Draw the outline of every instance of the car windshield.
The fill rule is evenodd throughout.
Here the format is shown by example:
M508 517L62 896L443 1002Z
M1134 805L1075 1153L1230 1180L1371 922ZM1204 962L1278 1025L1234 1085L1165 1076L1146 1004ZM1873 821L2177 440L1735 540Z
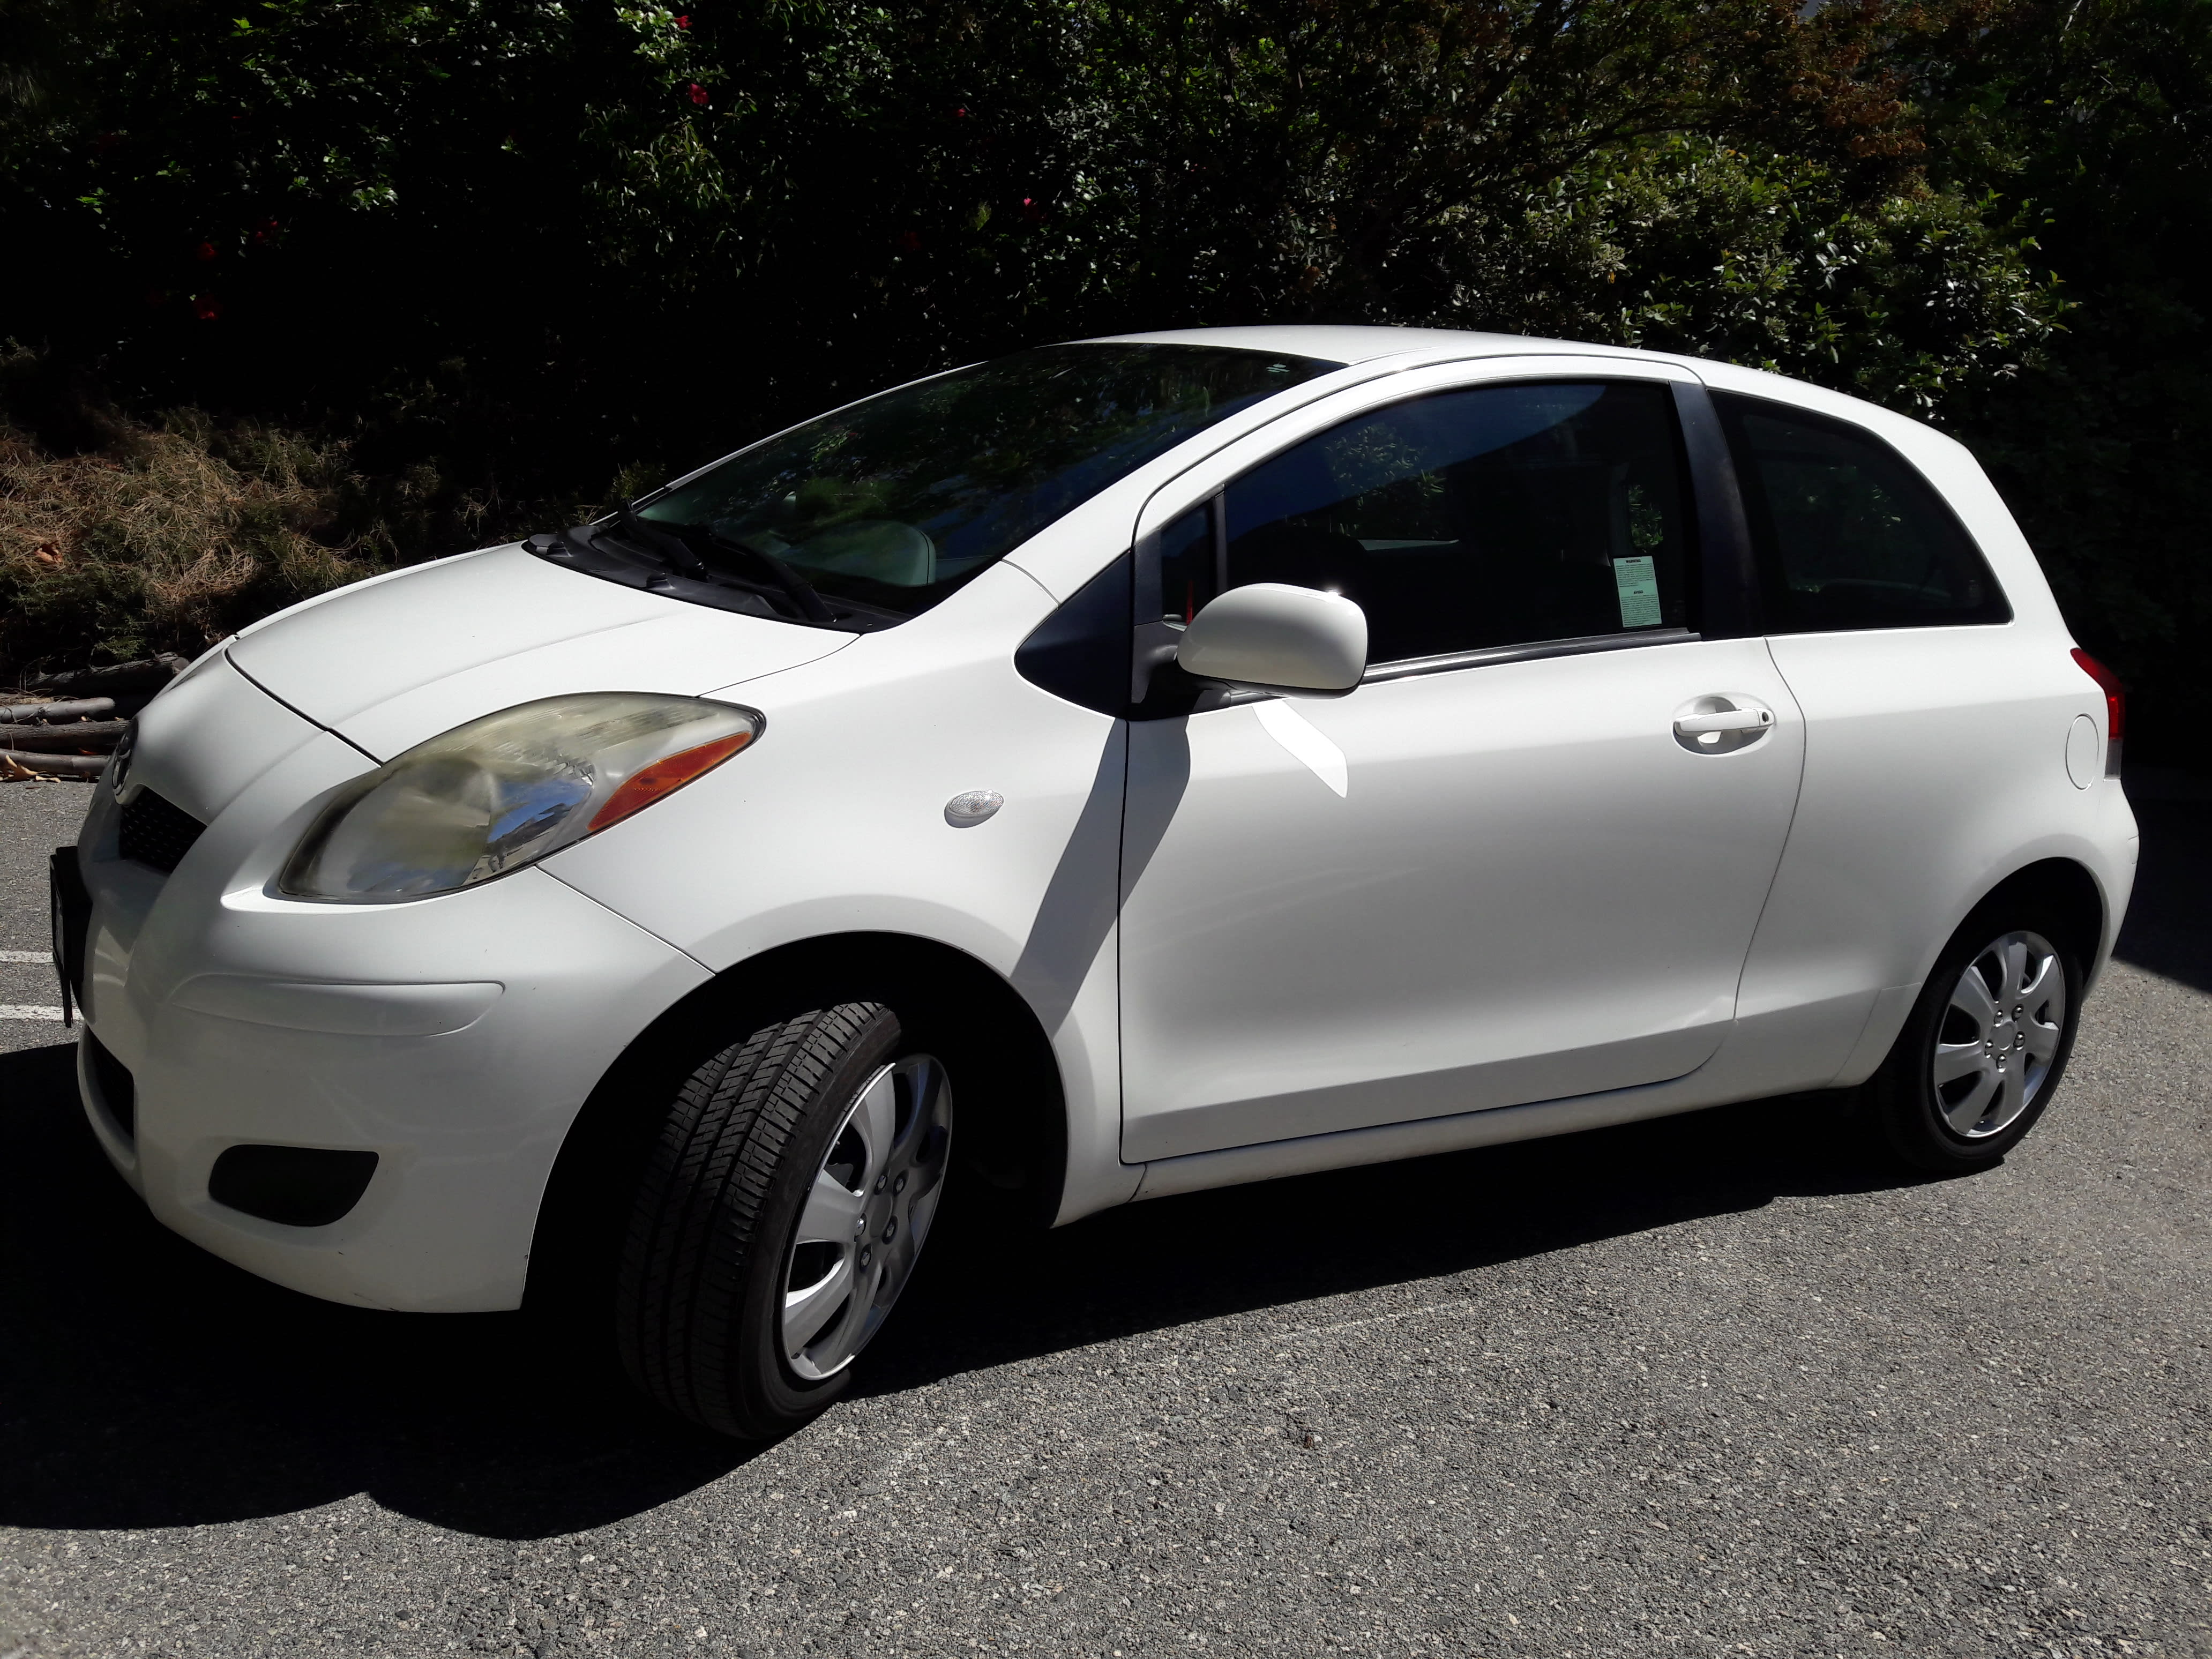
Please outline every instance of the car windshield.
M1050 346L970 367L867 399L764 441L637 507L635 518L681 538L717 572L757 581L764 565L884 622L916 616L1082 501L1189 435L1271 394L1342 366L1334 362L1259 351L1194 345L1097 343Z

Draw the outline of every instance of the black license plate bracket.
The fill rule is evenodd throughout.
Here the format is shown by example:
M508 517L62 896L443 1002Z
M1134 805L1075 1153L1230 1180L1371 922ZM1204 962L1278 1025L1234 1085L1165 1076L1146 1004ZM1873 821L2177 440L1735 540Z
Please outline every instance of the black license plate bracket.
M50 859L50 908L53 957L61 994L64 1025L73 1025L76 1008L82 1005L83 978L92 908L91 896L79 868L77 848L70 846L55 848Z

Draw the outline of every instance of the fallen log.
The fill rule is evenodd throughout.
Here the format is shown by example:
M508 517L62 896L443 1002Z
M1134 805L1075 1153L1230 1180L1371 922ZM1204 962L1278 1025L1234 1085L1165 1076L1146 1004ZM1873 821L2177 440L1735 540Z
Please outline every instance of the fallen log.
M28 683L25 689L72 698L110 697L117 703L117 714L135 715L189 665L184 658L165 653L160 656L123 664L51 674Z
M134 691L155 692L189 665L185 659L172 653L162 653L155 657L121 664L49 674L30 683L27 690L82 693L88 695L120 695Z
M0 747L39 752L67 752L86 749L111 750L131 723L125 720L40 725L17 724L0 725Z
M0 781L31 775L89 780L97 780L109 763L108 757L46 754L0 750Z
M115 700L111 697L91 698L0 706L0 724L65 720L112 715L116 708Z

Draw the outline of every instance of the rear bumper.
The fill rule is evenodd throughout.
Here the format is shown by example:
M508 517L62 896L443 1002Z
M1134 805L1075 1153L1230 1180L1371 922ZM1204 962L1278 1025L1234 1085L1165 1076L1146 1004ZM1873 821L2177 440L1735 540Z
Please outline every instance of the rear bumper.
M2084 860L2099 888L2104 911L2103 932L2094 960L2086 966L2086 988L2094 987L2111 960L2125 920L2139 866L2141 843L2139 826L2120 782L2113 777L2100 780L2093 787L2096 814L2096 846L2101 857Z

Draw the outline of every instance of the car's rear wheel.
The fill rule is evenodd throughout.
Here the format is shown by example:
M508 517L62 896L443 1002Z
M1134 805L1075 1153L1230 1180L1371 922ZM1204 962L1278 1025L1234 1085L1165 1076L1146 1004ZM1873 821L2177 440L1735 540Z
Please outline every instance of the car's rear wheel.
M721 1433L760 1439L783 1433L826 1407L848 1385L852 1361L878 1332L909 1279L941 1199L951 1132L952 1096L944 1066L906 1044L897 1016L880 1004L852 1001L767 1024L697 1067L678 1091L640 1183L617 1285L618 1338L625 1364L638 1386L661 1405Z
M1960 1173L1990 1165L2019 1143L2046 1109L2062 1079L2075 1037L2083 976L2079 961L2056 939L2064 935L2051 920L2032 914L2015 915L1987 906L1968 920L1940 957L1891 1054L1869 1085L1875 1119L1889 1147L1911 1166L1934 1173Z

